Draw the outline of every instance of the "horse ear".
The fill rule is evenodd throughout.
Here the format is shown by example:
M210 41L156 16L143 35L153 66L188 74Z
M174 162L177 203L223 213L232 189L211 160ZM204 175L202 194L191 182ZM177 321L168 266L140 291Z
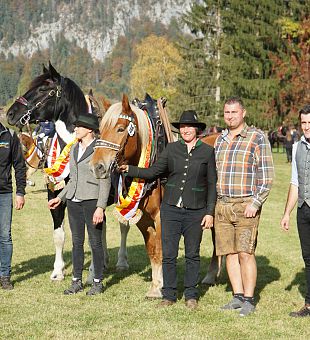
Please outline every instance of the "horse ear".
M130 104L129 103L128 96L125 94L123 94L122 103L122 107L124 112L128 113L131 112Z
M49 72L51 76L51 78L55 79L53 80L59 80L60 82L61 77L60 75L52 65L50 61L49 62Z
M93 91L94 90L90 89L88 94L90 94L88 95L93 97Z
M43 72L44 74L49 73L49 70L46 68L44 64L42 64L43 68Z
M104 110L107 111L111 105L111 102L103 97L100 97L100 99L102 103Z

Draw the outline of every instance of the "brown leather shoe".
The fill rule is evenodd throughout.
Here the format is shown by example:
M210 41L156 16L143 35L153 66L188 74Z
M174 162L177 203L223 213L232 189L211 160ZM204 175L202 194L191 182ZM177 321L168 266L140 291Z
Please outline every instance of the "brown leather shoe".
M185 301L185 303L186 307L192 310L194 310L198 308L198 303L196 299L189 299Z
M171 300L165 299L163 299L157 306L158 308L162 308L171 306L175 304L176 302Z

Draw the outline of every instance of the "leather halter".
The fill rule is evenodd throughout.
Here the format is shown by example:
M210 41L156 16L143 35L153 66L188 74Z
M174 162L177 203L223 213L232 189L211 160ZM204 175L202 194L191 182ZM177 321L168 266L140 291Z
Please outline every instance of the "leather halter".
M129 138L130 137L134 136L135 133L137 128L134 119L135 118L131 115L126 115L121 113L118 118L124 119L129 121L129 123L127 127L127 132L126 137L123 143L121 144L112 143L112 142L102 139L97 139L94 148L101 148L110 149L116 151L116 154L114 159L110 165L110 172L112 172L118 167L118 163L121 155L124 151ZM132 129L130 133L130 130L133 126L133 131Z
M97 139L95 144L94 148L102 148L111 149L119 152L120 150L124 148L124 147L127 142L128 138L130 135L128 131L128 125L127 128L127 134L126 139L123 145L122 146L119 144L113 143L109 141L102 139ZM136 129L136 125L134 122L134 117L130 115L120 114L119 118L121 118L127 120L134 125L135 130Z
M51 98L51 97L56 96L56 98L54 112L55 113L57 102L61 96L62 89L61 85L56 85L55 89L50 90L48 94L46 96L45 95L41 101L39 101L33 105L31 105L27 99L25 97L21 96L16 99L15 102L23 105L28 108L29 108L25 114L19 119L20 123L24 126L28 124L30 120L32 112L36 109L40 108L43 104ZM62 78L61 81L62 83Z

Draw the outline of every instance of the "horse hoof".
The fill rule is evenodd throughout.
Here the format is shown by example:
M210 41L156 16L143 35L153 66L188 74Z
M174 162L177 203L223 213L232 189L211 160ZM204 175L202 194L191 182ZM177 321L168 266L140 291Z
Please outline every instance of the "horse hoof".
M153 300L154 299L160 299L162 298L162 294L160 289L154 289L154 288L149 290L145 297L147 299Z
M29 186L35 186L35 182L34 182L30 180L26 180L26 184Z
M213 275L207 274L203 280L200 282L204 285L209 285L211 286L216 284L216 279L215 275Z
M64 274L62 273L54 273L54 272L50 275L50 279L53 281L60 281L64 280Z
M129 265L125 266L127 265L123 265L119 266L116 266L116 272L123 272L129 270Z

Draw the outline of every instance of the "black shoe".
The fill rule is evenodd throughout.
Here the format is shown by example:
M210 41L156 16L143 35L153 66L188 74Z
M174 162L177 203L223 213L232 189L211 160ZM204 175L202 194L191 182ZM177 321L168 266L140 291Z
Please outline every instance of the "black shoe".
M12 290L14 288L13 285L10 280L10 276L2 276L0 279L0 281L2 289L7 290Z
M75 294L81 291L83 291L83 284L81 280L80 279L78 280L72 280L71 286L67 289L64 291L64 295L70 295Z
M99 294L103 292L103 285L101 281L97 282L93 281L91 289L85 294L89 296L91 295L95 295Z
M289 315L293 317L305 317L310 316L310 304L305 304L300 310L295 312L291 312Z

